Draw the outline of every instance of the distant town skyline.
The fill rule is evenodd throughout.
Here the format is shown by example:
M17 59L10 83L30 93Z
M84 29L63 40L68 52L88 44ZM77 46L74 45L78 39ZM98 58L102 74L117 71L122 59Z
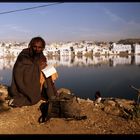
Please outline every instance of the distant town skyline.
M35 36L40 36L44 38L49 43L53 42L57 42L78 41L84 40L91 41L89 40L98 41L117 41L121 39L134 38L140 38L140 3L118 3L108 3L93 2L89 3L83 2L85 3L63 3L46 7L42 7L34 9L4 14L0 14L0 20L1 18L0 27L0 41L30 41L31 38ZM2 2L4 3L0 3L0 13L14 10L21 9L43 5L50 4L52 3L38 3L40 2L32 3L34 2L28 3L12 3L8 2L6 3Z

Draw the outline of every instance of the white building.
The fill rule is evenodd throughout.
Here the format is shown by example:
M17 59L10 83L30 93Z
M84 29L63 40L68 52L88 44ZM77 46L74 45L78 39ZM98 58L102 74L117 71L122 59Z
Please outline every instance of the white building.
M71 55L71 50L69 44L67 47L67 44L63 44L58 50L59 50L59 54L62 55Z
M58 48L56 47L52 44L52 45L49 46L49 45L46 46L43 52L44 52L44 55L49 55L47 54L56 55L58 52Z
M86 53L86 49L84 47L82 48L74 48L74 54L77 55L79 53L83 55Z
M119 54L124 52L128 52L126 53L130 54L132 49L131 45L118 44L114 43L113 42L111 50L113 54Z
M140 54L140 44L136 44L132 45L134 46L134 53L136 54Z

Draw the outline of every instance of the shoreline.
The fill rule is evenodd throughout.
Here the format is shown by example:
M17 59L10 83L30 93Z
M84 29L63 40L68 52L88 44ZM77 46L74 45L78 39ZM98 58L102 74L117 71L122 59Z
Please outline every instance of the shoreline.
M0 134L140 134L140 105L138 106L138 110L137 114L135 114L131 113L136 105L136 102L132 100L115 98L108 98L104 99L104 98L98 103L94 100L77 98L81 111L81 115L83 115L87 116L87 119L81 120L70 119L62 118L50 118L47 122L41 123L38 122L38 118L41 116L41 112L39 108L40 106L43 102L42 100L36 104L31 106L26 106L14 108L12 108L9 110L2 112L0 112L1 117L0 118Z

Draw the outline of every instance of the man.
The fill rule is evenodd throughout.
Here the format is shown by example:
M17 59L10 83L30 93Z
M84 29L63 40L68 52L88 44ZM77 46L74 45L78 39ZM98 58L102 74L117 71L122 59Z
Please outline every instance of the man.
M33 38L32 38L28 46L28 48L23 49L17 58L17 59L13 68L12 80L9 92L9 94L12 98L9 102L9 106L16 107L26 106L35 104L42 99L42 96L46 100L52 96L56 95L57 93L57 91L54 85L54 82L52 81L56 80L57 76L58 75L54 75L47 78L45 78L41 71L42 69L46 67L47 63L46 62L46 58L43 53L46 43L45 42L41 37L35 37Z

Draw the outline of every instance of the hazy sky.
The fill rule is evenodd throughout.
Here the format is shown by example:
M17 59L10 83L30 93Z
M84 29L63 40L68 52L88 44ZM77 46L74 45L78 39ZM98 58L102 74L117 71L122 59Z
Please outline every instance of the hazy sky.
M70 41L90 40L105 41L118 41L119 39L132 38L140 38L140 3L102 3L64 3L56 5L35 9L6 14L0 14L0 41L8 40L23 41L29 41L32 37L37 36L42 36L45 40L49 42ZM31 7L36 6L50 4L52 3L0 3L0 13L2 12Z

